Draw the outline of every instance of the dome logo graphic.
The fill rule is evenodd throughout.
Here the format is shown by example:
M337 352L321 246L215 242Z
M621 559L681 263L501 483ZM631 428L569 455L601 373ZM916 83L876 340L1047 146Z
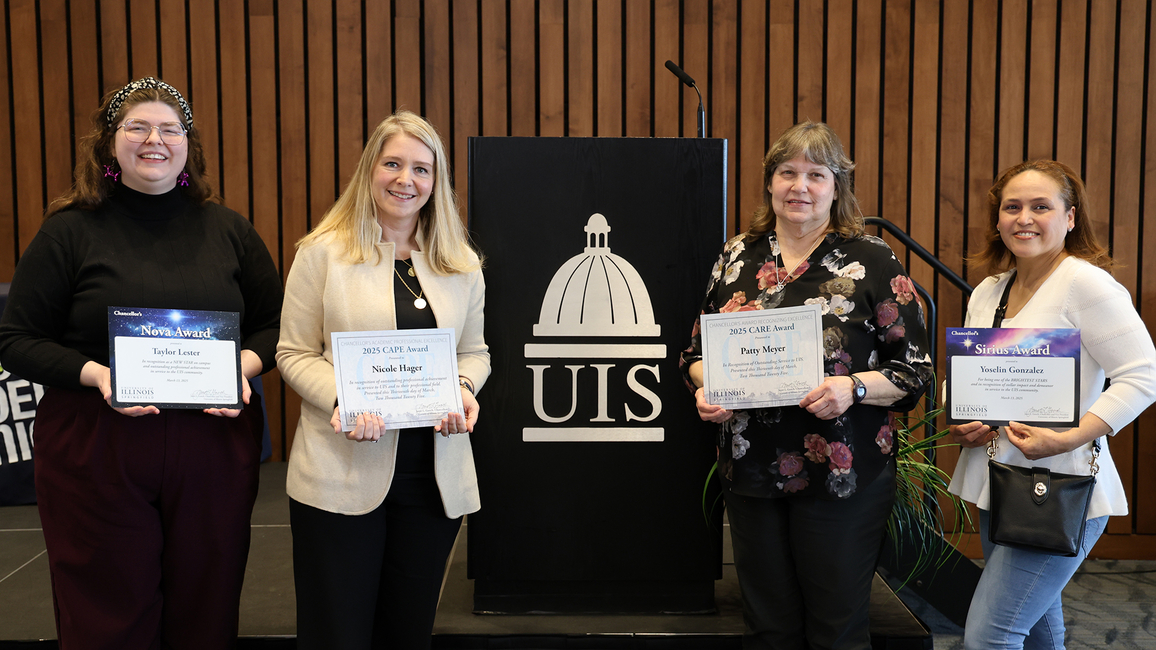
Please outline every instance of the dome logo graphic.
M533 407L537 418L549 426L527 427L522 430L524 442L663 442L664 428L644 425L658 417L663 407L659 395L650 388L661 381L659 360L666 359L666 345L644 341L661 335L661 326L655 322L650 296L640 274L626 259L611 252L609 237L611 228L603 214L595 213L587 220L585 250L564 263L555 273L543 299L539 319L533 328L534 337L565 337L565 342L537 342L525 344L526 360L558 360L564 367L560 369L552 363L531 363L526 366L533 374ZM580 403L580 389L589 385L579 379L592 373L596 379L596 414L586 422L574 419ZM544 394L569 393L569 410L565 413L547 413ZM649 405L649 410L637 414L625 399L635 395ZM622 417L610 416L611 399L622 397ZM626 391L611 391L611 386L620 384L624 375Z

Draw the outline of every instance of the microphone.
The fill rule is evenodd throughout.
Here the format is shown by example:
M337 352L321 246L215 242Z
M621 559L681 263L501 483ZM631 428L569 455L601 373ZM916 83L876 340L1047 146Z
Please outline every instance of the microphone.
M694 88L696 85L694 80L677 65L670 60L665 61L665 67L681 80L686 86Z
M677 65L670 60L665 61L665 67L673 73L683 83L687 86L695 89L699 99L699 103L697 117L697 131L698 137L702 138L706 137L706 118L701 93L697 87L695 81Z

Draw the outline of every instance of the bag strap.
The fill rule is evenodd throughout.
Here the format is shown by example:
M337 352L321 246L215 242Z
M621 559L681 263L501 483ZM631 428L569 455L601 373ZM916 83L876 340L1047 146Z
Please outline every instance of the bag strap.
M1001 327L1008 307L1008 301L1010 290L1016 279L1016 270L1013 269L1001 297L1000 302L994 313L992 328L997 328Z
M1099 470L1098 461L1101 451L1101 446L1100 439L1098 437L1093 441L1092 454L1089 462L1090 476L1096 476ZM998 439L999 435L997 431L997 436L987 443L987 454L990 461L994 461L998 448Z

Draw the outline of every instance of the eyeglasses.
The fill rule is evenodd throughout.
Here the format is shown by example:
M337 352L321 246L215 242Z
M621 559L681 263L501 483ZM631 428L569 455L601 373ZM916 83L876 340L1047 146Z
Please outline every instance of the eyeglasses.
M184 140L187 130L178 122L167 122L155 126L144 120L132 118L127 120L117 128L123 130L126 138L129 142L138 143L145 142L149 137L153 128L157 130L161 140L165 144L171 146L180 145Z

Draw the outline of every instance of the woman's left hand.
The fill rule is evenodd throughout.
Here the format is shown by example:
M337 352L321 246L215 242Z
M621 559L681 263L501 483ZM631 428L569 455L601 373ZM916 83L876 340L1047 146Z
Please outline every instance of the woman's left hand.
M221 417L237 418L241 413L243 409L218 408L209 408L203 410L206 414ZM242 374L242 400L244 404L249 404L252 391L247 377Z
M1062 431L1058 431L1046 428L1031 426L1012 421L1005 429L1007 439L1020 450L1028 460L1037 460L1069 452L1085 443L1079 427Z
M242 383L242 404L249 404L252 391L248 379L260 375L263 369L263 364L259 356L250 349L242 349L240 353L240 359ZM237 418L241 413L243 409L212 408L203 410L208 414L220 417Z
M447 437L452 434L471 433L478 418L479 406L475 397L470 391L463 387L461 389L464 414L454 413L448 413L435 428L436 431Z
M823 382L809 393L800 401L799 406L821 419L828 420L833 419L843 414L853 404L853 397L854 381L848 376L829 376L824 378Z

